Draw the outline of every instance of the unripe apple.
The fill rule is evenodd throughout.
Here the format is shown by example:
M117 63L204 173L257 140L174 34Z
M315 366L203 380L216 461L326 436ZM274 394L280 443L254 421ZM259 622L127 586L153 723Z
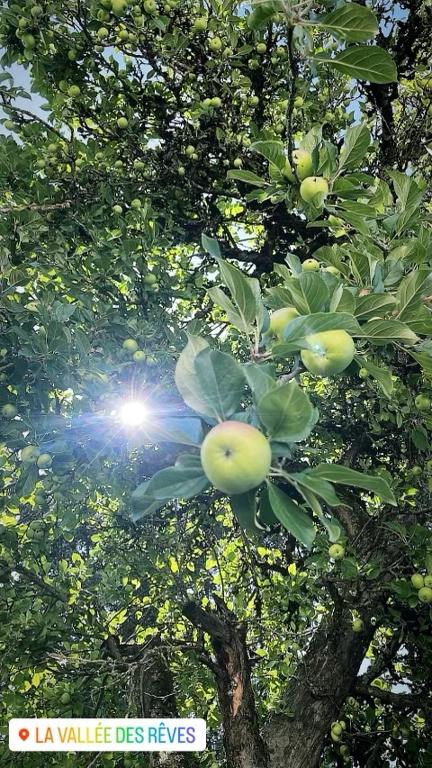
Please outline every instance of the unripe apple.
M36 463L37 460L40 454L40 450L36 447L38 446L30 445L25 447L21 450L21 454L20 458L23 463Z
M123 0L111 0L111 7L113 12L116 16L120 16L125 12L127 5L127 3Z
M2 408L2 414L5 418L9 419L13 419L16 417L17 413L17 408L12 404L5 404Z
M331 558L335 560L342 560L345 555L345 550L343 546L343 545L336 543L330 546L328 550L328 553Z
M364 627L364 623L362 619L358 618L357 618L353 620L352 625L352 630L357 633L361 632L362 631Z
M312 154L303 149L298 149L293 152L293 158L296 165L296 170L298 178L302 181L306 178L311 177L313 173L313 167Z
M189 156L192 156L195 152L195 147L192 145L188 145L185 150L185 154Z
M271 449L267 438L256 428L248 424L232 420L220 423L207 434L201 446L201 460L204 472L215 488L229 495L238 495L257 487L262 483L268 474L271 463Z
M213 52L217 52L221 50L222 46L222 41L220 37L216 36L217 37L210 38L208 41L208 45L209 49Z
M257 106L259 103L259 97L255 95L254 95L250 97L249 102L252 106Z
M294 107L299 108L303 106L304 104L304 100L301 96L297 96L294 100Z
M295 318L299 316L299 312L293 307L285 307L271 313L269 327L266 332L267 335L278 340L283 340L283 333L288 324Z
M265 44L267 43L261 42L256 45L256 49L257 53L261 54L265 54L267 50L267 45Z
M432 588L432 575L428 575L424 577L424 586L427 587Z
M423 576L419 573L415 573L411 575L411 582L415 589L419 590L423 587L425 586Z
M130 205L132 209L137 210L141 209L142 203L141 205L141 200L137 198L136 198L132 200Z
M369 376L369 372L367 368L365 368L363 367L359 369L359 377L363 379L365 379Z
M432 603L432 588L424 586L424 587L420 588L418 595L419 600L423 603Z
M48 453L41 453L37 460L37 464L38 468L43 469L47 469L51 467L52 463L52 458L50 454Z
M422 469L420 466L416 465L414 467L413 465L411 472L414 477L418 477L422 475Z
M157 283L157 277L153 273L149 273L145 275L143 279L145 284L149 286Z
M123 349L127 351L128 353L132 354L137 351L138 347L138 344L135 339L129 338L124 341L122 345Z
M332 733L334 733L339 736L342 734L342 727L338 721L333 722L331 728Z
M128 126L128 121L126 117L119 117L117 120L117 124L120 129L126 129Z
M184 167L185 166L180 166L177 168L177 172L179 176L185 176L186 170Z
M310 258L305 260L302 264L302 270L305 271L315 271L319 270L320 266L318 261L314 258Z
M301 182L300 189L300 195L305 202L311 203L316 207L320 207L323 205L324 201L328 194L329 190L328 182L322 177L311 176L306 178Z
M102 39L109 36L108 35L109 33L107 28L105 27L100 27L97 31L97 33L96 33L99 38Z
M133 164L134 169L140 171L145 169L145 164L142 160L136 159Z
M71 85L68 89L67 94L72 98L78 97L80 95L81 91L78 85Z
M222 101L219 96L218 98L217 96L211 99L211 105L216 108L220 108L222 104Z
M430 398L423 394L420 394L416 396L415 400L415 404L418 410L422 411L426 411L430 410L431 406L431 403Z
M197 32L201 32L206 30L208 22L208 20L206 16L201 16L203 17L198 17L193 23L192 27L192 31Z
M287 53L286 48L282 46L278 46L276 50L276 56L277 54L278 58L283 59L286 57Z
M307 336L305 340L310 344L310 349L303 349L301 352L301 358L306 368L315 375L330 376L340 373L348 367L354 358L355 350L354 342L349 334L343 330L332 330Z
M242 159L240 158L235 158L233 162L233 166L236 168L241 168L242 166Z
M137 350L133 355L133 360L138 363L142 363L145 362L146 358L145 352L142 350Z
M153 0L145 0L144 5L144 7L145 11L149 14L154 14L157 10L157 3Z
M116 215L121 215L123 211L122 207L119 205L117 204L112 207L112 212Z

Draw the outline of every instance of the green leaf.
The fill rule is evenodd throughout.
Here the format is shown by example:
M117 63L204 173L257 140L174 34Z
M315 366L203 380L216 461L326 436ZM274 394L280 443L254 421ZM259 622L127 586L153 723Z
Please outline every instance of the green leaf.
M39 472L36 464L23 464L20 471L20 475L15 487L15 492L18 497L22 497L24 498L30 496L39 478Z
M411 434L411 439L415 446L419 451L430 452L430 445L427 432L423 427L418 426L414 428Z
M203 249L209 253L209 254L215 258L220 258L221 254L219 245L216 239L210 237L203 233L202 232L201 239Z
M375 14L368 8L355 3L344 4L325 16L315 21L309 23L329 30L336 35L352 42L363 42L375 36L378 31L378 24Z
M323 279L317 274L310 272L304 272L298 277L298 282L304 298L304 304L308 313L314 313L322 311L329 297L329 291Z
M296 503L275 485L269 482L268 487L269 500L273 513L277 519L283 526L287 530L309 549L312 546L316 533L315 527L312 520L306 513L303 508Z
M153 496L149 495L147 491L149 481L145 481L138 486L131 494L132 511L131 513L132 519L136 521L144 516L147 516L160 509L164 504L166 500L155 500Z
M285 341L290 342L294 342L307 336L313 334L330 330L345 330L349 333L355 334L361 329L354 317L348 313L338 312L333 313L319 312L302 317L294 318L287 327L284 334Z
M201 387L197 381L194 366L195 359L200 352L209 347L208 343L201 337L192 335L188 337L188 344L179 356L175 371L175 381L177 388L186 404L195 411L200 411L205 393L201 392Z
M247 493L230 497L231 507L242 528L251 532L255 532L265 530L264 526L260 524L257 514L256 492L252 491L247 492Z
M193 446L199 446L202 441L202 426L200 420L192 418L172 418L168 417L158 421L159 420L152 421L149 430L150 436L159 442L170 442Z
M157 500L180 499L189 499L205 490L210 484L202 469L201 465L197 466L185 466L180 464L159 471L149 480L146 490L147 494Z
M256 31L266 26L274 14L281 10L281 3L277 0L266 2L261 2L247 18L247 24L250 29Z
M272 439L283 442L298 442L306 438L310 433L318 418L317 411L313 407L306 393L299 386L296 381L293 381L280 385L266 393L258 402L257 411L260 420L268 431Z
M384 478L365 474L344 466L332 464L321 464L309 471L311 476L323 479L332 482L350 486L358 487L372 492L379 496L382 500L391 504L396 505L396 501L392 491Z
M418 303L422 296L431 289L432 277L429 269L421 269L412 272L403 278L398 288L396 297L397 303L396 308L398 312L397 316L399 320L411 319L410 311L413 306L417 309Z
M281 141L273 140L269 140L265 141L258 141L251 144L250 149L262 155L271 163L275 165L280 170L285 168L287 160L284 149L284 145Z
M230 292L234 305L241 320L239 329L246 333L252 331L256 322L263 314L263 308L261 298L259 283L256 279L247 277L236 267L221 259L217 259L222 281L226 285Z
M394 308L396 302L394 297L388 294L371 294L363 297L356 297L354 315L359 322L362 322L378 315L384 315Z
M259 401L262 396L277 386L277 383L273 376L269 373L269 367L261 364L250 362L243 365L243 370L249 387L254 397L255 401Z
M382 366L378 366L366 359L360 356L356 356L355 359L359 366L359 367L366 368L372 377L377 380L378 383L385 395L389 398L391 398L394 389L394 385L390 370Z
M245 333L250 333L251 329L249 323L245 324L245 319L240 314L233 303L220 287L213 287L207 291L207 293L215 305L216 305L223 309L230 323L239 330Z
M290 481L296 486L310 490L316 495L322 498L330 506L340 506L342 503L338 497L333 486L328 481L315 477L307 470L300 473L286 473Z
M263 525L268 527L272 527L278 524L278 520L275 516L269 501L269 496L267 484L261 491L259 499L258 518Z
M318 55L313 58L320 63L325 63L329 65L352 78L358 79L380 84L388 83L397 81L397 71L395 63L393 59L388 52L377 46L351 46L340 52L333 58L323 55Z
M360 165L370 145L371 139L369 130L366 124L349 127L346 132L344 143L340 151L339 164L339 171L358 168Z
M361 332L356 334L359 337L369 339L371 343L383 343L394 342L403 343L411 345L416 343L418 339L417 335L412 331L402 322L395 320L372 320L361 327Z
M256 174L250 171L244 170L230 170L227 174L227 178L232 179L238 180L243 182L254 186L263 187L268 186L268 182L267 182Z
M245 380L242 368L231 355L210 348L202 350L194 361L194 382L189 382L189 390L195 386L194 397L187 404L203 415L218 419L226 419L238 409L244 392Z

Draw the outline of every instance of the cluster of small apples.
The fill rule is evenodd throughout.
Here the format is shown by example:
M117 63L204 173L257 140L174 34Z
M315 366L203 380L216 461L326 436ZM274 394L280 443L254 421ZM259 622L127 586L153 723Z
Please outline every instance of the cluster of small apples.
M334 721L331 726L331 731L330 733L332 741L337 743L341 741L343 734L347 727L345 721L341 720L342 721Z
M139 346L136 340L131 338L127 338L123 343L122 347L125 352L129 355L131 355L134 362L141 364L145 363L150 366L155 364L157 361L154 355L147 353L143 350L139 349Z
M49 453L41 452L37 446L33 445L26 445L20 452L20 459L23 464L26 465L36 464L39 469L47 470L52 466L52 457Z
M420 602L427 604L432 603L432 574L423 575L418 572L416 572L411 575L411 582L413 586L417 591Z
M130 209L134 211L140 211L142 208L142 201L138 198L133 198L129 204ZM121 216L124 211L123 206L117 203L112 208L112 213L117 216ZM154 285L157 281L156 277L150 273L146 276L145 283L149 285Z
M304 340L309 344L309 349L302 349L300 354L303 365L311 373L321 376L332 376L343 372L353 361L355 353L355 345L350 335L345 330L331 330L308 335ZM280 308L271 314L269 327L265 334L265 340L270 340L270 343L283 342L285 332L291 322L301 315L293 306Z

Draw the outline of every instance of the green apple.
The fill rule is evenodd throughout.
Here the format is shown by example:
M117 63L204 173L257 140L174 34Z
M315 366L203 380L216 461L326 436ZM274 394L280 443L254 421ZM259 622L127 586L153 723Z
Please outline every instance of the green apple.
M345 555L345 549L342 544L335 543L330 546L328 550L328 553L331 558L335 560L342 560Z
M100 27L97 31L96 35L97 33L98 38L102 39L106 37L108 37L109 32L107 28L105 27Z
M153 285L157 283L157 277L153 273L149 273L145 275L143 279L145 284L149 286Z
M266 53L267 49L267 47L266 43L262 42L261 42L256 45L256 49L257 53L261 54L261 55Z
M21 451L21 461L28 464L35 463L40 455L40 450L36 447L38 446L31 445L24 447Z
M269 327L266 332L267 335L278 340L283 340L283 333L286 327L294 318L299 316L299 312L293 307L284 307L271 313Z
M425 586L424 581L424 577L419 573L415 573L411 575L411 582L415 589L419 590L423 587Z
M142 160L136 159L133 164L134 169L140 171L145 169L145 164Z
M126 117L122 116L117 119L117 124L120 129L126 129L128 126L128 121Z
M243 163L241 158L235 158L233 162L233 166L236 168L241 168Z
M52 463L52 458L50 454L48 453L41 453L37 460L37 464L38 468L43 469L47 469L51 467Z
M81 91L78 85L71 85L68 89L67 94L72 98L78 97L80 95Z
M305 338L311 349L304 349L300 352L303 363L308 370L315 375L330 376L340 373L348 367L354 358L355 350L354 342L349 334L343 330L333 330L310 335Z
M222 101L219 96L218 98L217 96L211 99L211 105L216 108L220 108L222 105Z
M365 368L363 367L359 369L359 377L363 379L365 379L369 376L369 372L367 368Z
M157 10L157 4L155 0L145 0L144 4L144 8L147 13L150 14L154 14Z
M328 194L329 190L328 182L323 177L309 176L302 181L300 187L300 195L304 201L312 204L316 207L321 207Z
M423 603L432 603L432 588L424 586L418 591L418 596L419 600Z
M2 408L2 414L5 418L9 419L13 419L16 417L17 413L17 408L12 404L5 404Z
M415 400L415 404L418 410L422 411L426 411L430 410L431 406L431 403L430 398L423 394L420 394L416 396Z
M298 178L302 181L308 177L312 176L313 172L313 165L312 154L303 149L298 149L293 152L293 158L296 166L296 170Z
M129 338L124 341L122 346L124 350L125 350L129 353L132 354L138 350L138 344L135 339Z
M119 205L117 204L112 207L112 212L117 215L121 215L123 211L122 207Z
M315 271L319 270L320 266L319 262L315 259L314 258L310 258L305 260L302 264L302 270L305 271Z
M432 588L432 575L428 575L424 577L424 586L430 588Z
M217 37L210 38L208 42L208 46L211 51L213 52L217 52L221 50L222 46L222 41L220 37L216 36Z
M341 735L343 730L341 724L337 721L333 722L331 728L332 733L334 733L339 736Z
M353 620L352 625L352 630L357 633L361 632L362 631L364 627L364 623L362 619L358 618L357 618Z
M69 693L68 692L64 692L61 696L60 698L60 702L65 705L70 703L71 698Z
M137 198L136 198L131 201L131 208L137 210L141 209L142 203L141 205L141 200Z
M341 740L341 736L332 730L331 731L331 737L332 741L337 743L338 742Z
M271 449L267 438L257 428L245 423L231 420L220 423L207 434L201 446L201 460L204 472L215 488L229 495L239 495L259 486L267 476L271 465Z
M123 0L111 0L111 7L113 12L115 16L120 16L125 12L127 5L127 3Z
M303 106L304 105L304 101L303 97L299 96L294 99L294 107L299 108Z
M195 152L195 147L192 145L188 145L185 150L185 154L188 156L192 156Z
M413 466L411 471L413 476L416 477L420 477L422 474L422 469L420 466L416 465L414 466Z
M184 166L178 166L177 171L178 175L182 177L185 176L186 172L186 170Z
M208 22L208 20L206 16L201 16L203 17L198 17L193 23L192 27L192 31L197 32L201 32L206 30Z
M142 363L145 362L146 358L145 352L142 350L138 350L134 352L133 356L133 360L138 363Z

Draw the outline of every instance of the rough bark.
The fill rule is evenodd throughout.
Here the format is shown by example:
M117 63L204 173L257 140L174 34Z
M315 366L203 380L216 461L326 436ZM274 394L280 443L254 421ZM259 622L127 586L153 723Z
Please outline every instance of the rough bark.
M232 613L228 611L221 600L217 600L218 611L205 611L193 603L187 604L183 610L184 614L196 627L209 634L215 656L214 671L216 675L218 697L223 720L224 744L228 768L269 768L269 756L267 748L260 734L250 673L250 663L247 651L245 625L238 623Z
M271 761L271 768L318 768L324 741L331 728L331 724L337 717L341 707L354 683L364 656L365 649L373 634L373 629L369 626L361 633L353 632L350 612L336 610L329 620L325 620L317 631L301 664L287 691L285 698L290 710L290 715L276 715L271 718L265 730L265 736L270 747Z

